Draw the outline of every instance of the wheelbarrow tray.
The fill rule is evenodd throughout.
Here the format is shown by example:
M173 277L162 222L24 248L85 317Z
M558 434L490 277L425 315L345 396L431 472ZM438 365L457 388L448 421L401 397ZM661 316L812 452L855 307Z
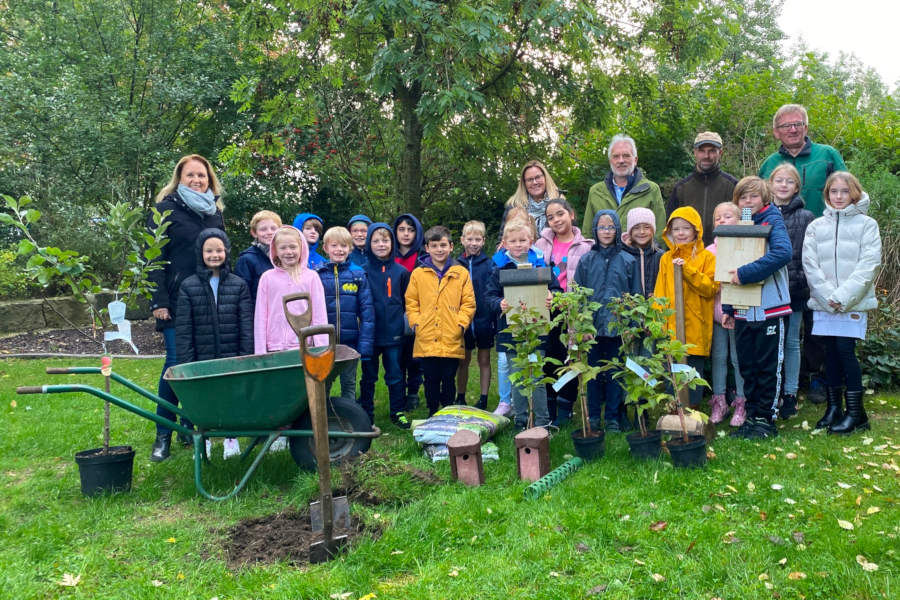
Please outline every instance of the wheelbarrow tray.
M179 401L184 412L199 430L271 430L291 425L307 411L308 405L303 367L299 350L287 350L268 354L244 356L187 363L168 368L163 377L169 384ZM335 346L335 363L332 374L338 374L360 355L351 348L340 344Z

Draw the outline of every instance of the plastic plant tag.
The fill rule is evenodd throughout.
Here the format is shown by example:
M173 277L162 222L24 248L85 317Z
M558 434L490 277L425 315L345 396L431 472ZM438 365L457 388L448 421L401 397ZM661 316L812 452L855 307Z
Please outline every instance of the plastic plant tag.
M627 358L626 361L625 366L640 377L651 386L656 386L658 382L649 375L651 374L638 364L632 358Z
M116 325L124 321L126 312L126 304L123 302L118 300L114 300L107 305L110 321L112 324Z
M528 355L528 358L529 362L534 363L538 362L538 358L537 354L533 353L532 353Z
M569 371L562 376L552 385L552 389L557 392L558 392L570 381L574 379L581 373L580 369L574 367Z
M698 372L694 368L687 364L673 363L671 369L672 373L688 373L690 376L688 381L698 378L699 376Z
M117 324L117 331L110 331L104 332L104 341L109 341L119 339L126 341L132 348L135 354L139 354L138 350L131 338L131 325L129 321L123 320Z

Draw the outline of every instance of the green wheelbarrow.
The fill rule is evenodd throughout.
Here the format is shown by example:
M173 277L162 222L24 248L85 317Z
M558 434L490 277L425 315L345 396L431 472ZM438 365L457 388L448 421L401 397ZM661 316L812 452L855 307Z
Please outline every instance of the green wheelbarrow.
M304 342L301 352L294 350L181 364L168 369L164 375L181 403L176 406L114 372L108 374L110 379L194 423L196 430L190 430L175 421L163 417L96 387L82 384L29 386L17 388L19 394L84 392L98 397L130 412L193 438L195 484L199 493L208 499L218 501L233 497L244 487L275 440L280 436L288 437L291 456L302 469L315 471L317 463L303 363ZM328 448L331 462L358 456L368 450L372 439L381 435L380 429L372 425L367 414L358 404L335 397L327 400ZM205 439L222 437L251 437L254 441L241 455L242 461L261 443L261 448L241 479L229 493L223 496L211 495L202 484L202 466L208 461L205 451ZM359 356L353 348L334 343L334 328L315 327L300 331L301 339L309 335L328 333L328 347L310 349L308 356L334 352L332 375L353 364ZM48 374L104 374L99 367L46 368Z

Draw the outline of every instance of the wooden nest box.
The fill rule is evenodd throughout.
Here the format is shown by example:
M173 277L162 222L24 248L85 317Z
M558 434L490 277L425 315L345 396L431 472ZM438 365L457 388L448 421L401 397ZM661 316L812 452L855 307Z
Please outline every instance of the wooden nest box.
M510 306L510 312L518 311L521 304L539 311L544 318L550 320L549 311L546 307L546 302L548 287L552 277L551 269L547 267L535 267L529 264L524 264L515 269L503 269L499 271L500 284L503 288L504 297Z
M771 230L771 225L756 225L749 219L749 215L744 215L744 219L735 225L719 225L713 232L717 239L715 280L721 284L721 304L729 304L739 308L744 307L760 306L761 300L762 283L743 285L735 285L731 283L732 274L728 271L733 271L764 256L768 237Z

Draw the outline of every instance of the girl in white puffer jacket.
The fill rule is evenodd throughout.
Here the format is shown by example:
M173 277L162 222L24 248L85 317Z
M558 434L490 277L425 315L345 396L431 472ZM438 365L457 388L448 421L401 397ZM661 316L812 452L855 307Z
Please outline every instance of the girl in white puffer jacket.
M862 402L863 392L860 365L855 353L856 339L865 339L866 312L877 307L874 281L881 263L881 240L877 221L866 215L870 201L855 176L845 171L837 171L827 179L823 193L826 206L823 216L814 220L807 228L804 240L802 261L810 291L808 305L814 312L813 334L824 336L827 391L827 407L825 415L817 424L817 428L828 428L829 433L849 434L857 430L868 430L869 426ZM846 415L842 410L842 388L846 384Z

